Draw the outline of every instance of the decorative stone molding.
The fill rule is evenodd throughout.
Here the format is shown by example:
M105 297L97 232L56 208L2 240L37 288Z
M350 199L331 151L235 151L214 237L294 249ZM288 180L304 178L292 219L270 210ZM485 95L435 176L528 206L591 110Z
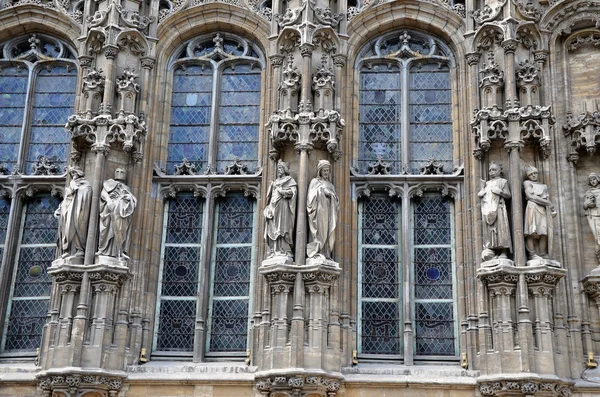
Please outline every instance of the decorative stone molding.
M260 392L291 392L295 390L302 390L302 393L319 392L325 393L329 396L334 397L339 390L342 382L342 377L336 377L320 374L316 375L306 374L293 374L262 376L257 373L255 387Z
M513 395L514 393L526 395L535 395L539 392L545 396L560 397L570 397L573 392L573 384L566 383L555 379L543 379L537 378L535 379L505 379L497 381L482 381L478 380L479 390L482 396L498 396Z
M116 375L109 372L104 373L104 371L88 372L81 369L77 369L73 371L51 371L43 372L37 375L38 385L44 392L51 393L59 393L70 396L77 395L86 391L93 390L101 390L107 392L110 397L116 397L123 385L123 381L126 379L126 375Z
M48 158L45 156L39 156L36 164L33 165L33 175L56 175L60 173L59 167L55 163L52 159Z
M592 112L586 110L575 117L571 112L567 112L566 118L566 122L562 127L564 135L570 138L570 148L569 159L572 163L576 164L579 158L579 153L584 149L590 155L596 154L597 143L600 139L600 111L596 110Z

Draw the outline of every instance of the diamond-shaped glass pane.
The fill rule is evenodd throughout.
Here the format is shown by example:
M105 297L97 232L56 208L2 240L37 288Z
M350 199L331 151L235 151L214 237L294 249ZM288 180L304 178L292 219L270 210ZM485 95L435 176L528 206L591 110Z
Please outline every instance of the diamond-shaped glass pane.
M248 300L212 300L212 307L211 328L210 339L210 351L214 352L245 351L247 338L248 316Z
M160 303L159 325L157 333L157 350L164 351L176 351L189 352L193 351L196 305L196 299L192 300L162 300Z
M414 254L415 292L415 298L420 299L452 299L452 263L451 248L446 248L437 247L435 248L415 248Z
M416 349L416 355L434 355L451 356L456 354L455 349L455 333L453 307L452 302L417 302L415 306Z
M203 201L196 198L192 195L179 195L174 199L170 200L168 214L166 243L181 244L185 243L196 244L200 244L202 235Z
M10 211L10 206L11 204L9 200L0 197L0 247L2 247L5 243L8 224L8 220ZM1 262L1 255L0 260Z
M57 199L48 195L37 196L27 201L27 207L23 231L22 244L56 244L58 221L53 215L59 204Z
M450 207L450 203L446 200L443 200L441 196L426 196L414 202L414 244L419 245L446 245L451 243Z
M364 201L363 206L362 231L362 244L385 245L394 245L398 244L398 215L399 207L397 203L387 198L374 198Z
M55 247L22 247L20 248L17 272L14 288L13 297L20 297L49 296L51 288L51 281L47 273L47 268L51 266L52 261L54 258Z
M400 330L400 308L398 302L362 302L362 324L361 352L367 354L401 354L401 342L402 334Z
M249 296L251 259L251 246L245 246L243 247L218 247L216 250L213 296L227 297L228 296Z
M27 300L13 300L11 304L11 313L9 317L6 333L5 351L33 351L40 347L42 333L47 315L49 303L49 299L41 299L37 300L29 299Z
M230 196L224 198L220 201L219 212L219 217L217 235L217 244L235 244L252 243L253 215L253 204L248 198L241 196Z
M161 296L194 296L197 294L198 272L201 251L199 246L194 247L168 246L165 249L165 253L162 277L162 285Z
M369 248L363 247L362 252L362 294L363 298L398 298L399 290L399 274L398 251L396 247L392 248Z

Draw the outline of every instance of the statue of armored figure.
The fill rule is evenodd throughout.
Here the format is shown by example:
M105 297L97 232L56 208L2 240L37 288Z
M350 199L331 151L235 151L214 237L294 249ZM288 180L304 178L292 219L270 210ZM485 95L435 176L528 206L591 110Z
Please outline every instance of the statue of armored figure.
M489 179L477 195L481 198L481 208L484 225L484 231L482 259L486 261L497 258L502 259L507 259L507 253L512 252L512 247L509 223L508 213L505 200L511 198L511 194L507 180L500 177L502 169L499 164L492 162L489 166Z
M277 167L277 179L273 181L269 187L266 200L268 203L263 212L265 219L265 225L264 238L268 248L268 257L281 256L293 257L293 240L296 209L297 193L297 183L289 174L289 164L279 160Z
M584 208L586 217L591 230L594 236L595 242L595 252L598 260L600 263L600 175L591 172L588 177L588 182L591 188L586 191L584 198Z
M104 182L101 194L100 201L99 245L97 254L100 255L118 258L129 259L126 253L126 249L130 234L133 217L137 202L129 187L125 184L126 172L123 168L116 168L114 175L114 179L109 179Z
M524 191L527 201L524 220L524 231L528 260L551 259L549 253L551 246L549 239L552 235L553 218L557 214L549 198L548 190L548 186L538 181L539 171L534 167L528 167L526 173L528 179L523 182Z
M64 198L54 214L59 222L57 248L57 258L66 258L71 256L84 257L85 251L86 241L92 195L92 188L89 182L84 178L85 174L81 169L73 167L69 167L68 172L71 176L71 180L69 184L66 188Z
M330 182L331 168L331 164L326 160L320 160L317 166L317 176L311 180L308 190L307 197L307 207L308 221L310 233L309 243L307 245L307 256L310 258L320 258L330 259L335 243L335 231L337 224L337 214L339 206L339 199L336 193L334 185Z

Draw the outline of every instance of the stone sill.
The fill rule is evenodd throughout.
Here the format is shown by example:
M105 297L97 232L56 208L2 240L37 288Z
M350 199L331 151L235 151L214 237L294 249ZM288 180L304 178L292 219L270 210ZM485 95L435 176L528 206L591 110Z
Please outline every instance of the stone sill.
M189 363L162 361L152 361L142 365L129 366L127 369L127 382L131 384L140 383L158 383L163 384L168 382L189 383L254 383L254 374L257 367L249 367L243 364L237 363Z
M377 386L381 386L387 384L397 387L400 385L417 385L420 387L426 387L437 388L450 385L470 389L474 388L477 384L477 377L480 376L480 371L466 370L457 365L452 366L446 365L414 365L374 364L359 364L353 367L346 367L341 370L344 376L344 383L346 387L364 387L370 384Z

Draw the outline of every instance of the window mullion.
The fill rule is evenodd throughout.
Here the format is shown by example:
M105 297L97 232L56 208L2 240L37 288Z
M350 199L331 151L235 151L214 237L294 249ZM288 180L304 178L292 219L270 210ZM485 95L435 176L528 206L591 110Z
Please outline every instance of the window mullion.
M34 74L35 68L29 63L25 63L29 71L28 82L28 88L27 88L25 105L23 113L23 125L21 131L21 143L18 154L17 163L15 166L15 171L25 172L25 165L27 156L27 152L30 140L31 124L31 120L33 112L33 97L35 89L36 77Z
M404 238L400 240L402 247L403 293L403 318L404 322L403 326L404 344L403 348L404 352L404 363L408 365L413 365L413 330L412 323L413 301L413 291L411 283L411 268L412 258L411 247L413 238L412 233L411 203L408 195L409 185L405 181L402 205L402 234Z
M213 66L213 91L211 100L211 111L210 124L209 143L208 162L210 169L216 173L217 147L219 124L219 110L221 85L221 81L223 68L223 63Z
M409 163L409 128L410 124L409 105L409 70L410 62L401 62L401 93L402 91L401 112L401 143L402 165Z

